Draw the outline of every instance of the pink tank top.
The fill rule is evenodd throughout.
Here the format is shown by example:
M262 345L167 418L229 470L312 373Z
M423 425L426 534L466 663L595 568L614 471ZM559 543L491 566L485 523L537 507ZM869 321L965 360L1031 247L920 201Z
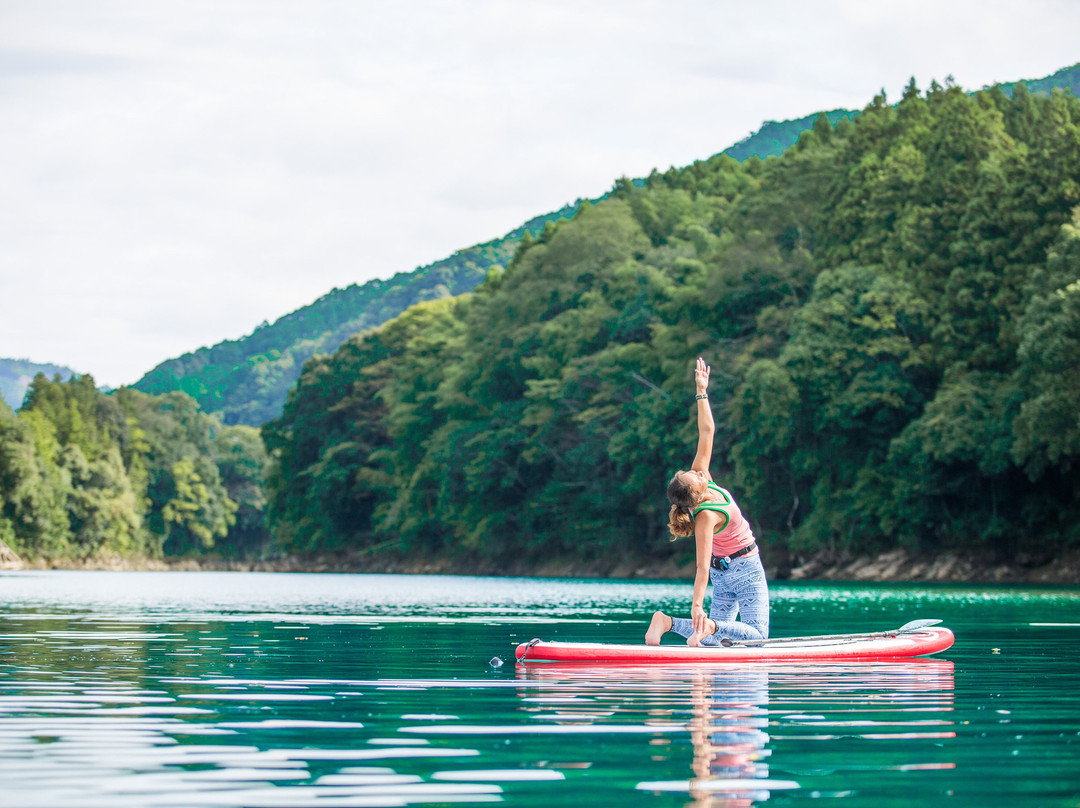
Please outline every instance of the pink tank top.
M704 502L694 508L693 513L695 517L702 509L716 512L720 518L717 528L713 535L712 552L714 556L725 557L754 542L754 537L749 523L745 518L730 493L710 480L708 487L717 497L717 501ZM757 553L756 549L747 555Z

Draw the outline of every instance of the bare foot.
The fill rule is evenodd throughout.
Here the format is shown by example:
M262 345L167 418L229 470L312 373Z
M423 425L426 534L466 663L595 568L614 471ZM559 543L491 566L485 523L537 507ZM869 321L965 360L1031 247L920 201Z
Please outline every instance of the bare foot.
M659 645L661 639L664 633L671 630L673 622L671 618L662 612L658 611L653 615L648 629L645 636L645 643L652 646Z
M706 631L700 632L696 632L687 639L687 646L700 646L701 644L700 640L704 637L709 636L715 633L717 629L716 623L710 618L706 618Z

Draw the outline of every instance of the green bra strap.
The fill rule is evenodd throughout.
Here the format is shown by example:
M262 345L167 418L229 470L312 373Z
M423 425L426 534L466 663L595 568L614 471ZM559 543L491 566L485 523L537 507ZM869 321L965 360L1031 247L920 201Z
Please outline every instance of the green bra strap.
M725 518L723 524L718 527L714 530L714 534L719 532L726 528L730 521L730 516L719 503L706 503L696 507L693 511L694 517L702 510L708 510L722 514Z
M731 499L727 492L719 486L710 480L707 484L710 489L722 495L725 502L717 504L729 505L733 504Z

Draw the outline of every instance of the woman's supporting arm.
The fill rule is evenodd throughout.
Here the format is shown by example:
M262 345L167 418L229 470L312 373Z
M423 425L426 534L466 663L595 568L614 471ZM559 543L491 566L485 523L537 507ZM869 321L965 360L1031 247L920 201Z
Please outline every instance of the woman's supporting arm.
M696 567L692 600L691 614L694 630L698 632L706 632L706 626L707 614L703 606L706 590L710 580L710 571L712 556L712 532L716 519L715 513L708 511L703 511L695 521Z

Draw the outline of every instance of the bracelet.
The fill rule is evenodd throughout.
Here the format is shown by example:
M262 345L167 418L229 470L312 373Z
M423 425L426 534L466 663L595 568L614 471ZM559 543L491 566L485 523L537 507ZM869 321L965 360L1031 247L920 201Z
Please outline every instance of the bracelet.
M695 395L695 400L707 399L709 395L705 394L699 394Z

